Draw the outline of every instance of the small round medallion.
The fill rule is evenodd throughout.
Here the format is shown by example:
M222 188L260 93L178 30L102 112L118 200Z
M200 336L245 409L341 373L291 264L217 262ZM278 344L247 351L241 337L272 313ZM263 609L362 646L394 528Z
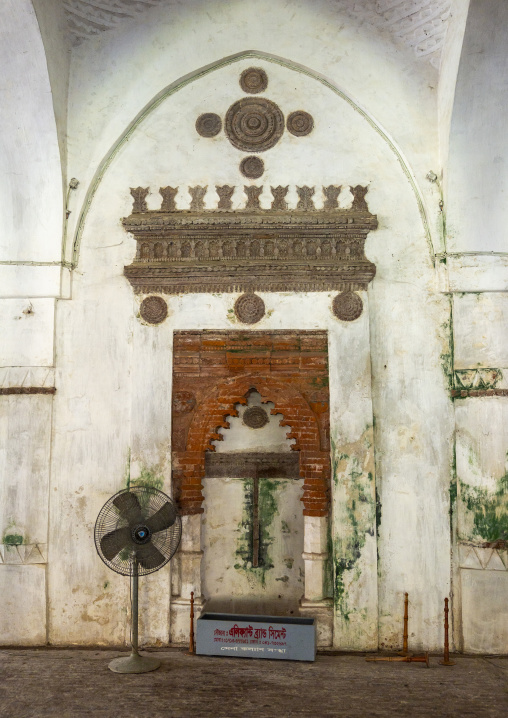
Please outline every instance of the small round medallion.
M256 179L262 176L264 169L264 164L262 159L258 157L254 156L250 156L243 159L240 164L240 170L243 175L248 178L252 179Z
M173 413L176 415L180 415L188 413L193 410L196 405L196 399L194 395L190 392L186 391L179 391L174 393L172 403Z
M255 406L247 408L243 415L243 423L247 426L254 429L258 429L263 427L269 422L269 418L266 411L261 407Z
M314 124L313 117L308 113L300 110L291 113L287 119L287 128L290 133L296 136L306 136L313 130Z
M266 90L268 83L268 78L266 73L263 69L251 67L241 73L240 80L240 85L243 91L252 94L256 94Z
M344 291L335 297L332 304L332 309L335 316L342 321L354 321L361 316L363 309L363 303L361 297L357 294L351 291Z
M168 308L165 301L161 296L151 295L142 300L140 307L140 317L146 322L152 324L158 324L164 321L168 314Z
M226 114L225 123L225 131L228 138L235 148L247 152L262 152L275 146L282 136L284 131L284 116L279 107L273 102L264 98L244 98L231 105Z
M235 314L239 321L245 324L253 324L259 322L263 317L265 313L265 305L262 299L258 295L251 293L247 293L240 296L236 301L234 307Z
M210 138L218 135L222 128L222 122L220 116L214 113L204 113L197 118L195 126L197 133L203 137Z

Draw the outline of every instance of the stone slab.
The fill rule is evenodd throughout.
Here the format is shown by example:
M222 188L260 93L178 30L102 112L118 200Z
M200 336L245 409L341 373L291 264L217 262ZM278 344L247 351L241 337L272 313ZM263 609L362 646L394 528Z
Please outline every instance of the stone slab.
M197 620L197 630L196 653L203 655L214 655L285 660L314 661L316 656L316 633L313 618L284 618L282 621L280 617L214 613L206 612Z

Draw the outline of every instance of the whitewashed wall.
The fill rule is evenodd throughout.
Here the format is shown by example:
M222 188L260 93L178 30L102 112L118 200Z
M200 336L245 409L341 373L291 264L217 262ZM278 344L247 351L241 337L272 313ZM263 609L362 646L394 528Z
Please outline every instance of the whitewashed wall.
M340 205L348 206L347 184L369 184L369 208L378 215L381 227L368 238L366 252L379 271L370 288L361 330L336 321L330 313L331 294L263 294L268 313L255 329L320 328L330 332L333 438L348 456L338 467L341 477L355 472L355 459L369 476L374 445L378 505L379 647L396 647L400 642L403 591L410 592L411 646L437 649L442 641L441 599L450 592L449 494L455 485L452 444L453 408L448 392L454 369L467 369L475 342L483 342L475 365L504 367L503 319L508 265L504 256L448 256L436 278L430 250L446 251L436 186L425 181L425 173L446 162L448 122L461 29L450 42L437 111L438 73L388 41L386 35L342 12L332 0L286 2L259 0L252 4L202 0L153 11L145 22L105 34L74 49L67 104L66 64L58 62L66 47L50 41L61 18L58 3L36 3L53 83L52 103L41 39L30 2L2 5L10 34L3 48L10 101L2 105L2 131L19 155L4 154L6 186L1 206L7 231L1 287L8 301L1 323L7 328L2 386L17 385L30 375L32 385L52 386L55 363L57 393L51 414L49 397L38 398L34 416L52 427L51 475L47 435L33 428L23 409L30 397L7 398L12 414L2 414L2 440L10 442L16 427L24 427L32 445L21 463L12 449L3 464L17 470L16 494L4 516L5 529L33 536L32 471L49 485L49 557L40 541L40 560L28 545L2 553L1 592L12 612L1 640L17 643L124 643L127 639L128 582L107 570L96 556L91 538L96 514L104 501L130 478L155 482L170 492L170 454L172 333L175 329L238 328L229 318L236 295L172 296L168 320L160 327L145 326L137 319L138 303L121 272L136 248L117 221L130 212L129 186L150 186L149 207L158 207L158 186L181 184L178 206L185 207L185 185L208 184L207 205L212 206L214 184L244 185L238 170L239 155L222 136L208 141L193 132L196 115L205 110L222 113L239 95L238 72L252 64L265 66L271 81L267 96L287 109L308 109L316 119L316 132L309 138L286 137L266 155L263 203L268 207L269 185L290 184L293 206L295 184L344 184ZM482 16L477 0L468 20L469 37L453 116L449 179L445 170L449 249L503 251L503 202L485 201L484 225L471 221L467 179L489 156L497 169L482 186L502 190L502 112L490 111L489 130L470 141L465 136L471 103L466 90L482 84L482 101L474 106L474 119L482 124L482 110L502 95L503 27L486 2ZM455 647L470 650L501 651L505 640L498 630L507 573L482 571L495 559L454 550ZM142 582L142 637L153 644L168 641L169 567ZM77 177L81 184L72 200L66 258L78 259L71 300L56 302L56 342L53 337L54 297L61 295L65 277L59 266L10 265L11 261L59 262L62 236L63 177ZM373 593L364 590L376 548L366 533L363 554L348 578L353 608L358 597L368 607L369 643L378 630L372 619ZM365 637L344 605L335 607L336 645L363 648ZM485 431L486 412L474 398L461 402L456 425L475 436ZM480 469L482 486L499 479L505 448L502 434L495 431L493 459ZM119 147L126 130L164 89L180 87ZM486 75L497 78L500 91L489 95L480 65L488 54ZM479 27L480 37L497 39L474 57L470 51ZM472 300L459 294L496 288L499 294ZM370 340L371 361L355 365L355 352L364 351ZM257 58L233 61L232 54L258 50ZM12 515L22 496L31 494L25 510ZM58 166L58 133L67 168ZM450 352L452 306L456 351ZM3 491L10 498L12 486L3 479ZM96 191L87 217L81 212ZM342 496L335 491L336 519ZM451 302L440 290L458 293ZM475 610L481 593L485 611ZM242 202L238 189L233 199L237 208ZM450 528L458 531L456 510ZM20 141L18 119L26 130ZM343 90L343 100L330 87ZM477 145L482 135L486 153Z
M360 460L361 472L372 473L372 419L368 327L372 333L373 405L374 409L379 493L383 514L379 535L381 643L399 642L401 596L408 589L413 603L414 644L437 647L441 639L441 597L449 592L449 546L448 505L450 412L440 354L445 351L448 302L434 293L434 271L415 193L389 143L351 103L305 73L259 58L234 61L186 85L149 114L119 151L98 188L85 225L71 302L60 303L57 351L59 361L53 482L58 489L51 497L55 520L50 530L56 558L50 565L51 634L53 642L108 642L121 640L120 614L126 591L115 590L123 581L107 575L85 535L90 533L98 507L108 494L125 485L124 470L131 444L131 479L148 470L169 491L169 397L171 370L171 334L174 329L238 327L230 317L235 294L171 297L169 317L161 327L142 327L136 317L138 302L121 272L134 256L135 242L124 233L118 219L131 211L129 187L149 186L148 206L153 209L160 206L159 186L180 186L176 204L182 209L189 206L188 186L207 185L206 207L216 207L215 184L236 185L233 206L244 206L243 183L237 166L242 156L222 134L211 140L199 137L193 126L198 115L208 110L223 114L242 95L237 81L242 70L252 65L264 67L270 79L266 96L279 104L284 113L303 108L314 115L315 129L310 137L296 138L286 133L278 145L263 156L267 172L256 184L263 184L262 206L270 206L270 186L290 184L289 205L296 206L295 184L316 186L316 207L322 206L321 185L343 184L339 205L350 206L349 184L369 184L369 208L379 216L380 228L368 238L367 254L378 268L360 330L335 320L330 310L331 294L263 294L268 314L255 328L326 328L333 337L330 359L332 390L332 435L338 454L347 443L351 462ZM362 601L369 605L369 620L377 637L377 602L365 587L375 583L375 542L361 525L362 559L350 572L348 609L337 606L336 635L349 647L364 647L363 621L353 617ZM146 579L162 582L152 605L153 621L146 620L145 637L152 642L167 640L169 626L159 619L170 601L164 577ZM84 513L80 514L76 500L85 472ZM162 395L148 390L147 375L165 387ZM348 546L345 535L338 539L337 555ZM340 470L346 478L356 467L347 463ZM363 589L358 581L363 571L370 576ZM156 419L157 442L152 441L152 419ZM440 416L439 432L429 417ZM396 509L403 495L407 511ZM72 532L82 543L65 541ZM69 589L57 588L57 576ZM371 409L364 413L362 395ZM430 131L429 146L436 146Z

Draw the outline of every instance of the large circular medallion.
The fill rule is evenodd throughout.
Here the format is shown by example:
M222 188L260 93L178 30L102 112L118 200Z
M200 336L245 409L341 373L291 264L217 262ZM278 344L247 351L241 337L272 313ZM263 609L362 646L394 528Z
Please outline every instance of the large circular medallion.
M243 423L249 427L255 429L261 428L269 422L269 418L266 411L260 406L256 406L247 408L243 415Z
M251 67L241 73L240 80L240 85L243 91L252 94L256 94L265 90L266 90L268 83L268 78L266 73L263 69Z
M356 293L349 291L344 291L336 296L332 304L332 309L335 316L342 321L354 321L361 316L363 309L363 303L361 297Z
M195 126L199 135L208 138L218 135L222 127L222 122L220 116L214 113L204 113L197 118Z
M258 157L254 156L250 156L243 159L240 164L240 170L243 175L248 178L252 179L256 179L262 176L264 169L264 164L262 159Z
M151 295L142 300L140 307L140 315L143 320L151 324L158 324L166 319L168 312L168 308L166 302L161 296Z
M259 322L265 314L265 305L262 298L255 294L247 293L240 296L236 301L234 307L235 314L239 321L245 324L253 324Z
M287 128L290 133L296 136L306 136L311 132L314 126L313 117L308 113L300 110L290 113L287 119Z
M260 152L272 148L280 139L284 131L284 116L279 107L273 102L264 98L245 98L236 102L228 109L225 120L225 131L230 141L237 149L249 152Z

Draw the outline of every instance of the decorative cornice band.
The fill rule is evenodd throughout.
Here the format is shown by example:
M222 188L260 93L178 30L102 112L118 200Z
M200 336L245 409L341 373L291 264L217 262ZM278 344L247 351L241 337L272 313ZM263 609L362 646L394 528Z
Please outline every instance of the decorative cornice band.
M42 394L51 395L56 393L56 387L5 387L0 389L0 395L27 395Z
M137 293L188 293L248 291L346 291L365 290L375 275L376 266L365 257L364 246L368 232L377 227L377 217L367 211L349 210L279 211L259 209L255 211L180 211L170 212L152 211L138 212L122 220L125 229L133 234L138 244L134 263L124 268L124 273Z
M474 397L497 396L508 396L508 389L499 389L491 388L489 389L453 389L451 393L452 397L461 399L462 398Z

